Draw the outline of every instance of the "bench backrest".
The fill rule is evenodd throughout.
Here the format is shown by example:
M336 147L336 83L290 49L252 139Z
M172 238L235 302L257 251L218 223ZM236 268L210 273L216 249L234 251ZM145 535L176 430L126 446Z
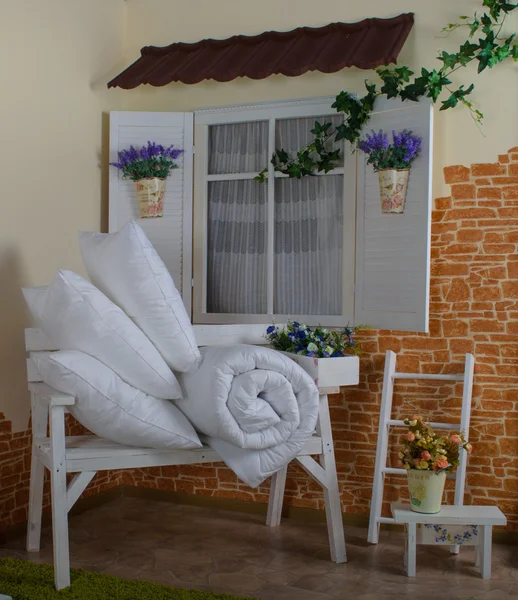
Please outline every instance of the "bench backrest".
M268 324L215 325L194 325L196 339L199 346L243 344L260 345L265 345L268 343L264 336ZM25 344L27 352L31 352L56 351L57 350L48 337L44 332L38 329L29 328L25 330ZM41 377L37 371L33 362L29 357L27 363L28 382L37 382L41 381Z

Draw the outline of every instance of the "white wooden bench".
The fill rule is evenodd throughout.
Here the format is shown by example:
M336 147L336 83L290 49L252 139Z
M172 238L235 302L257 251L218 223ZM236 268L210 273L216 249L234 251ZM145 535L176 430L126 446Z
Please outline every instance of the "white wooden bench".
M416 577L416 544L429 544L462 545L475 546L476 558L476 564L480 564L481 576L485 579L491 579L492 526L497 525L505 525L507 521L505 515L495 506L464 506L460 505L442 506L440 512L435 514L425 514L412 511L409 504L393 503L391 508L395 523L405 524L407 537L404 562L406 566L408 577ZM456 539L450 536L446 537L447 529L458 528L460 526L474 526L475 535L468 535L465 541ZM428 525L437 527L437 539L430 540L421 527Z
M177 465L220 461L219 455L208 447L187 451L174 451L124 446L92 435L65 437L65 412L76 402L74 397L58 392L42 382L31 358L31 353L56 350L42 331L34 329L26 329L26 339L28 380L31 399L33 439L27 543L27 551L39 552L41 529L44 475L45 467L51 472L52 518L55 583L57 590L70 586L69 559L68 513L97 472L102 470L140 468L167 465ZM315 433L296 459L304 469L323 489L331 558L336 563L346 562L346 553L327 394L339 392L338 388L321 388L319 416ZM200 346L230 344L266 344L264 337L265 325L195 325L196 337ZM283 468L272 477L266 524L273 527L280 524L287 468ZM67 487L67 473L76 474ZM50 421L50 438L46 433ZM311 456L318 456L318 462Z

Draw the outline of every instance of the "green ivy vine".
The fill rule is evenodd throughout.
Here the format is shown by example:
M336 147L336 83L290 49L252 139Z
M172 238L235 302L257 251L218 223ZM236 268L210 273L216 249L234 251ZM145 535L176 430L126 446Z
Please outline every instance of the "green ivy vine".
M462 28L468 29L468 37L453 54L442 50L436 58L442 66L429 70L424 68L417 74L406 66L390 68L385 67L377 68L376 72L382 83L379 89L375 83L365 81L366 93L362 98L345 91L338 93L332 107L345 115L344 122L331 131L332 123L316 123L311 132L316 137L292 158L284 149L276 149L271 161L276 171L298 178L324 171L328 172L336 167L340 159L340 150L330 151L325 148L334 132L335 141L347 140L354 149L364 127L369 120L376 98L381 95L402 100L418 101L422 97L429 97L435 105L445 91L449 94L441 103L441 112L461 104L468 108L475 122L479 125L483 122L483 113L469 100L475 88L474 84L455 86L450 78L455 72L474 61L478 62L478 74L503 62L509 58L518 61L518 46L515 33L503 38L501 33L507 17L518 5L504 0L483 0L482 5L486 10L479 16L476 12L473 17L460 16L457 22L447 25L442 31L447 34ZM267 167L255 179L264 183L268 172Z

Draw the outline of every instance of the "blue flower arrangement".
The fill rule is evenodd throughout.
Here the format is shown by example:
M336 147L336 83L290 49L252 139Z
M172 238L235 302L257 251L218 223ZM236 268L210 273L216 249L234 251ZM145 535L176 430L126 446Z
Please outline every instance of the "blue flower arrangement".
M410 168L411 164L418 156L421 149L421 138L415 135L409 130L403 130L398 133L392 130L392 143L389 143L388 135L381 130L377 133L372 129L370 136L368 133L365 139L358 142L358 149L368 155L367 163L373 166L375 171L386 169L406 169Z
M138 150L132 145L129 149L118 152L118 162L109 163L113 166L122 171L123 178L128 178L134 181L138 181L142 179L155 178L166 179L170 173L174 169L179 166L175 162L184 151L181 149L177 149L172 145L168 147L149 141Z
M341 357L352 354L359 354L360 350L353 338L355 330L362 328L366 330L367 326L363 325L353 328L348 326L340 330L331 330L319 326L311 328L296 321L289 321L286 327L281 328L274 325L268 326L265 336L275 350L318 358L328 358Z

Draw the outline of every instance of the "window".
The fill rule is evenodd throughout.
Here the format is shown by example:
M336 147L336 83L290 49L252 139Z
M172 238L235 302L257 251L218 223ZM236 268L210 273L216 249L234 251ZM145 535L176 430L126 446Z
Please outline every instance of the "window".
M275 147L295 151L306 143L315 120L324 119L339 122L330 98L203 110L196 113L120 112L110 113L110 161L115 161L119 150L151 140L184 148L184 156L167 182L163 219L139 219L133 182L122 180L118 171L110 168L109 231L120 229L131 217L142 226L171 273L189 311L193 297L193 320L197 323L269 323L274 318L278 323L290 317L331 326L342 326L348 323L367 323L376 328L410 331L427 331L430 270L432 103L378 99L366 130L411 130L422 138L422 153L412 166L404 214L381 214L378 178L361 154L353 154L345 146L342 166L327 174L295 180L274 173L269 161ZM267 184L252 180L265 166L270 169ZM193 122L195 131L194 210L192 205L193 185Z
M311 131L315 121L331 121L335 127L342 121L326 99L230 109L196 112L196 182L195 241L195 276L194 304L196 322L235 323L281 321L293 316L313 324L340 325L353 320L354 238L356 180L356 158L342 144L330 139L329 146L343 150L339 167L328 173L296 180L274 171L269 161L276 148L283 148L292 155L312 139ZM256 182L253 177L269 166L268 179L265 183Z

